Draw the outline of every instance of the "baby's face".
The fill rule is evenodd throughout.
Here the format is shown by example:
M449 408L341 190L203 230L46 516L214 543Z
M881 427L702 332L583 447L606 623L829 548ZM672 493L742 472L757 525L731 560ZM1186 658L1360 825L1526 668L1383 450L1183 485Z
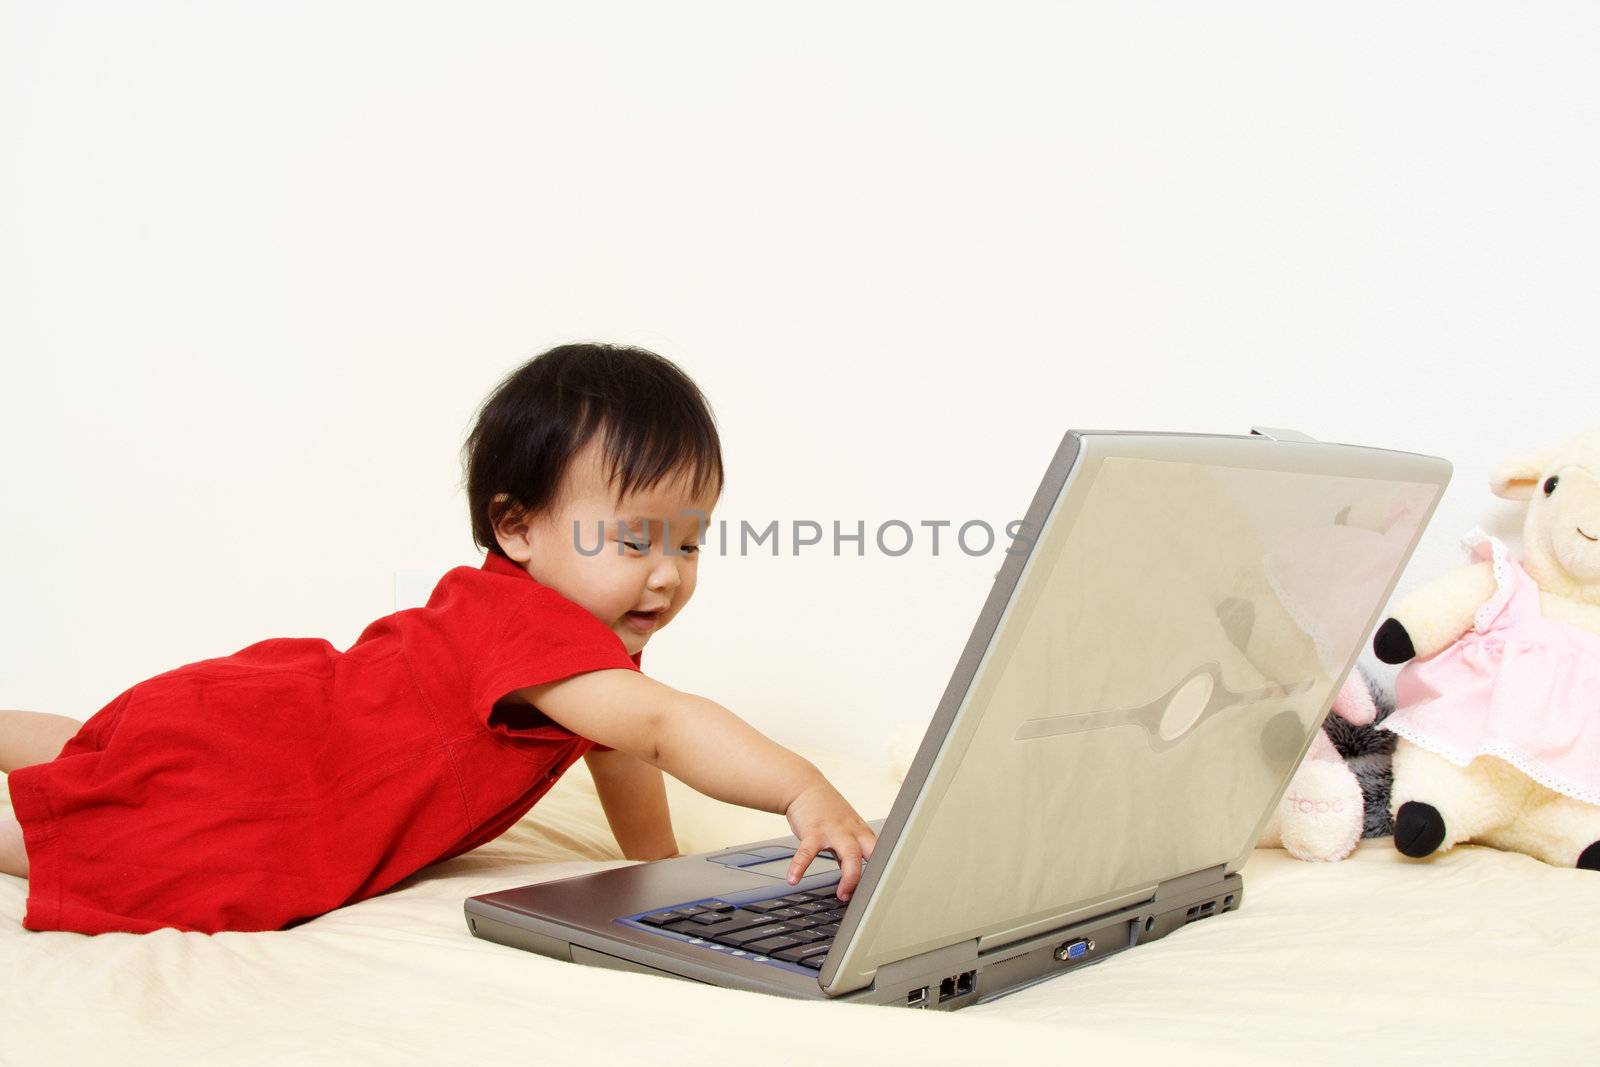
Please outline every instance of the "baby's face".
M605 477L598 441L591 441L569 463L555 507L512 536L501 532L498 540L503 550L535 579L587 609L621 638L630 655L643 649L651 635L668 624L683 609L695 590L700 538L716 500L715 489L695 499L683 481L670 479L646 491L636 492L616 501Z

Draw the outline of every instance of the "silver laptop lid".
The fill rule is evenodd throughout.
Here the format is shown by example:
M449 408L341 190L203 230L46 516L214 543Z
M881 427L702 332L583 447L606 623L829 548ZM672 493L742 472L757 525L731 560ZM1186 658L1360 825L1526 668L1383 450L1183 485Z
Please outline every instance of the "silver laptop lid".
M880 965L976 937L981 950L1148 897L1166 879L1213 867L1242 865L1382 610L1450 478L1451 464L1436 457L1316 442L1285 431L1269 437L1068 431L1042 481L920 747L818 981L833 995L867 986Z

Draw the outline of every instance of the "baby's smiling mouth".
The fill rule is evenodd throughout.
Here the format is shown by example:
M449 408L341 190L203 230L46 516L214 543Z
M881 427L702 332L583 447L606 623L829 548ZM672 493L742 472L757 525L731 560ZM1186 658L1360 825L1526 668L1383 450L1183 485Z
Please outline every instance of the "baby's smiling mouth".
M623 617L629 627L638 632L648 632L656 628L665 609L657 609L650 611L630 611Z

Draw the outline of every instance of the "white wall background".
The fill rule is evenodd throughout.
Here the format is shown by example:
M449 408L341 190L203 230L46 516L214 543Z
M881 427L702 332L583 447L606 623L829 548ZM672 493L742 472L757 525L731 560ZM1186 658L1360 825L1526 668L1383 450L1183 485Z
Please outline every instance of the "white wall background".
M1519 513L1484 488L1491 464L1599 423L1600 8L1587 4L711 4L5 3L0 28L0 347L4 362L0 704L86 717L136 680L271 636L325 636L342 648L394 605L396 574L474 563L457 453L476 405L504 372L554 342L592 338L644 344L680 362L711 397L721 423L730 478L719 518L881 520L1018 518L1065 427L1245 432L1252 423L1296 427L1319 438L1446 455L1458 474L1399 592L1459 563L1457 536L1476 522L1515 536ZM926 549L901 557L705 557L697 602L651 645L646 665L664 681L717 698L784 743L867 746L927 722L1000 561Z

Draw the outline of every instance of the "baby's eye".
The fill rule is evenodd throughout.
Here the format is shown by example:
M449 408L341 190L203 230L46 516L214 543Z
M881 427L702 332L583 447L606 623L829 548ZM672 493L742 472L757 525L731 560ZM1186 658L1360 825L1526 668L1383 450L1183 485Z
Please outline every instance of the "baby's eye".
M1551 495L1557 486L1559 481L1559 477L1553 476L1546 480L1543 487L1544 493L1547 497Z
M648 542L639 541L635 539L621 538L620 542L633 551L644 552L648 550Z
M684 546L679 550L683 553L689 555L694 555L698 554L699 545L696 543L691 543Z

